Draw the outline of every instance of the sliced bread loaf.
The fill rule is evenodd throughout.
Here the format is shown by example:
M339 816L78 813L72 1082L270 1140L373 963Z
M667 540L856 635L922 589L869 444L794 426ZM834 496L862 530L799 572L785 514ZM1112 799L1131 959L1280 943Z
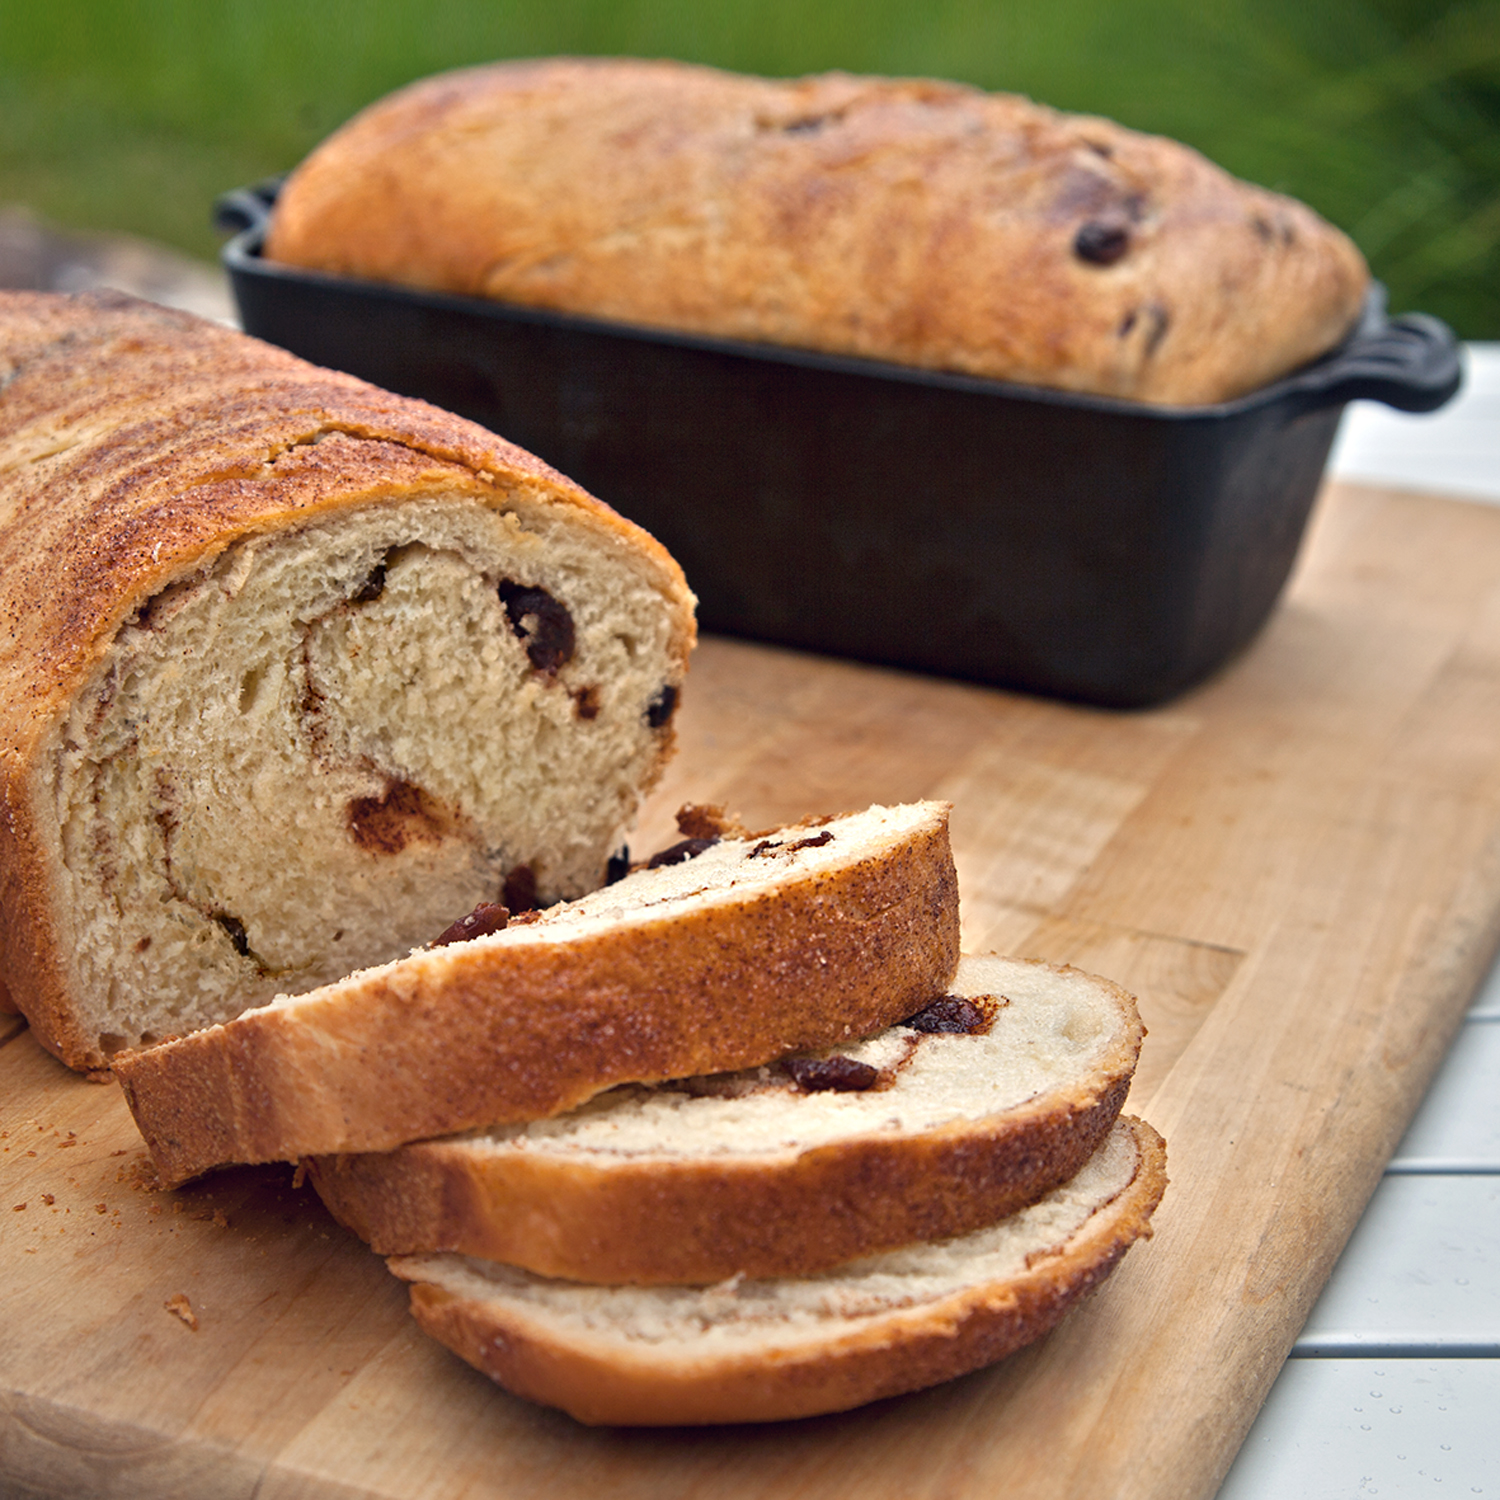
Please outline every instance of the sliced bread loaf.
M163 1179L174 1184L222 1163L288 1160L321 1153L382 1150L452 1131L549 1117L623 1082L650 1082L752 1066L798 1051L867 1036L921 1009L946 989L958 961L958 899L944 803L921 803L852 814L758 835L684 841L680 861L638 870L604 889L473 940L435 946L299 996L283 996L236 1019L114 1060L114 1068Z
M672 720L693 639L692 600L676 564L654 540L536 459L478 426L321 369L220 326L117 295L0 294L0 793L0 974L40 1040L73 1067L101 1069L115 1051L228 1019L246 1008L401 955L477 902L520 889L552 901L594 889L672 746Z
M1117 986L1072 969L983 956L962 959L947 998L877 1036L813 1058L659 1086L623 1085L560 1117L407 1146L390 1153L320 1157L311 1162L311 1180L334 1215L384 1254L447 1251L508 1262L540 1274L596 1283L714 1283L731 1277L803 1276L873 1252L970 1231L1005 1217L1075 1175L1109 1130L1127 1093L1143 1033L1133 999Z
M1130 1243L1144 1235L1166 1185L1164 1145L1149 1125L1124 1118L1074 1179L1000 1223L962 1237L874 1256L816 1277L764 1281L736 1278L711 1287L604 1288L546 1279L500 1263L453 1255L402 1256L389 1262L394 1273L412 1283L412 1311L423 1328L508 1389L593 1424L666 1425L766 1421L832 1412L931 1385L990 1363L1042 1335L1109 1273Z

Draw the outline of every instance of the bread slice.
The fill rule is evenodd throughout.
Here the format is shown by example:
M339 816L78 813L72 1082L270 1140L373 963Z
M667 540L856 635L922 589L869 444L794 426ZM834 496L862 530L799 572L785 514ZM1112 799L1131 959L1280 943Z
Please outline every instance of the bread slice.
M453 1131L553 1116L621 1082L649 1082L751 1066L797 1051L869 1035L920 1009L946 988L958 960L958 899L944 803L867 810L761 835L685 842L682 861L639 870L603 889L486 936L432 948L296 997L283 996L234 1020L115 1060L113 1066L163 1179L174 1184L222 1163L285 1160L332 1152L377 1151Z
M988 957L964 957L949 988L950 999L887 1031L809 1060L657 1086L623 1085L560 1117L402 1147L393 1153L315 1158L310 1177L333 1215L384 1254L447 1251L508 1262L539 1274L601 1284L713 1283L731 1278L806 1275L879 1250L969 1232L1027 1205L1076 1174L1112 1126L1128 1090L1143 1033L1134 1000L1116 985L1069 968Z
M825 75L790 80L749 77L670 61L559 58L497 63L421 80L370 106L315 150L283 187L266 243L267 258L333 274L393 282L660 328L807 348L1151 402L1220 402L1263 385L1333 347L1357 319L1370 278L1357 247L1301 203L1236 180L1188 147L1092 117L1063 114L1025 99L938 81Z
M708 1288L604 1288L546 1279L498 1263L448 1254L392 1258L392 1272L410 1282L413 1314L424 1329L509 1390L593 1424L665 1425L768 1421L837 1411L938 1383L1001 1358L1043 1334L1109 1273L1131 1242L1150 1233L1149 1220L1166 1186L1164 1145L1148 1125L1122 1117L1096 1154L1071 1181L998 1224L958 1238L874 1256L816 1277L762 1281L736 1278Z
M521 891L547 902L594 889L672 747L672 720L693 639L692 598L674 561L649 536L534 458L478 426L311 365L218 325L114 294L0 293L0 787L0 972L41 1042L75 1068L102 1069L113 1052L227 1019L249 1007L401 955L478 902Z

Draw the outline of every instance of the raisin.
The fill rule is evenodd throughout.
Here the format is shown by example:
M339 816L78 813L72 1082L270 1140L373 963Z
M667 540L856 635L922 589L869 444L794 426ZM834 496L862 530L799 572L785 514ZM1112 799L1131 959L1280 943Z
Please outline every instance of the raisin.
M802 849L820 847L832 842L834 835L826 829L819 833L796 842L788 846L788 852L794 852Z
M681 863L695 857L719 842L717 837L685 839L653 855L648 862L647 868L652 869Z
M630 873L630 854L628 845L623 845L619 851L610 855L607 860L604 885L613 885Z
M524 642L528 658L534 670L552 676L573 657L576 643L574 622L568 609L544 589L522 585L509 580L502 580L497 587L513 633Z
M387 571L387 563L383 561L374 567L362 584L350 595L350 602L360 604L372 602L378 599L384 591Z
M227 913L214 913L213 920L219 925L229 938L236 952L243 957L251 956L247 933L243 921Z
M1091 220L1084 223L1077 232L1073 245L1074 254L1084 261L1103 266L1112 265L1123 257L1129 248L1129 229L1125 225L1098 220Z
M979 1034L989 1030L989 1019L984 1010L972 1001L958 996L949 995L938 998L901 1024L922 1033L933 1034Z
M522 912L534 910L539 907L535 874L531 866L523 863L512 868L505 877L503 895L504 904L512 912Z
M829 1091L850 1092L867 1090L877 1082L880 1071L871 1065L843 1056L835 1056L825 1059L788 1059L781 1065L803 1092Z
M659 694L646 707L646 717L648 726L653 729L664 727L672 718L676 710L678 699L678 689L670 684L664 686Z
M432 942L431 947L439 947L475 938L502 930L507 926L510 914L506 906L494 903L481 902L467 915L451 924Z

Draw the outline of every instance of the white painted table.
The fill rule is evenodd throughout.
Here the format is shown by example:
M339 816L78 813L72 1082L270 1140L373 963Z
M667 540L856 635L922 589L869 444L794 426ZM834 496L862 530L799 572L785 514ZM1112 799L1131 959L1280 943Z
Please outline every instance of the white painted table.
M1500 1496L1500 968L1497 963L1353 1236L1221 1490L1218 1500L1401 1500L1415 1496ZM1364 402L1351 407L1333 455L1338 476L1500 503L1500 345L1470 346L1467 387L1455 402L1434 417L1412 417Z

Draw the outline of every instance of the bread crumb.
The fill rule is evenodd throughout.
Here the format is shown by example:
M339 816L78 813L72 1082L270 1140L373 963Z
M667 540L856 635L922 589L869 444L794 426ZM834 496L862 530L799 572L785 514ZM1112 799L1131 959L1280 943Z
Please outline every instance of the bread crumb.
M136 1192L159 1192L164 1191L162 1183L149 1157L143 1151L126 1167L121 1169L120 1180L127 1182Z
M221 1209L215 1209L212 1215L212 1222L217 1226L223 1228L229 1227L229 1219Z
M178 1293L164 1301L163 1308L178 1318L192 1331L198 1331L199 1321L191 1305L189 1298L183 1293Z
M55 1195L49 1193L45 1193L41 1195L43 1204L50 1206L55 1203Z
M100 1202L95 1205L95 1212L101 1215L106 1213L108 1209L108 1204L104 1202Z
M26 1201L13 1205L13 1211L19 1212L24 1210L28 1207Z

